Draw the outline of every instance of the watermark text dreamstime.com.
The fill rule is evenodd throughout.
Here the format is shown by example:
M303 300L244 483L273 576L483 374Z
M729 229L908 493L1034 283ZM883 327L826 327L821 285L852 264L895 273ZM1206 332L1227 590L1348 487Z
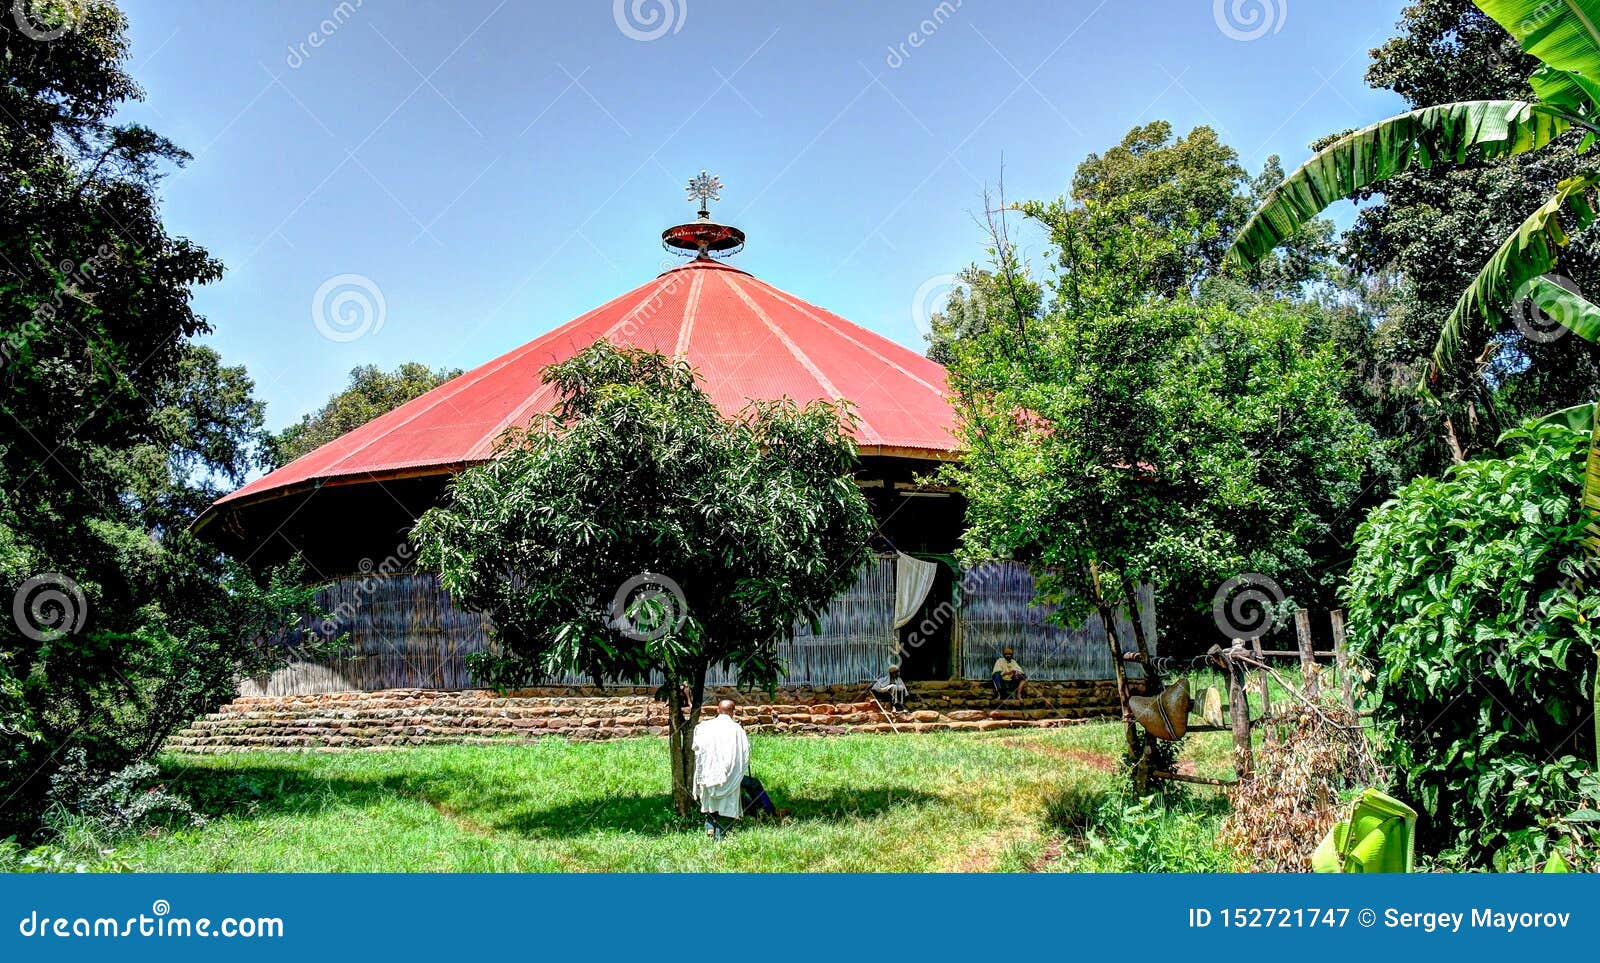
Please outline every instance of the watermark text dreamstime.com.
M343 0L331 8L326 17L301 41L288 45L285 60L287 66L292 70L301 67L314 55L315 51L325 46L354 16L357 10L364 5L365 0Z
M37 909L19 918L18 931L22 937L39 939L207 938L280 939L284 937L284 921L279 917L231 916L221 918L172 916L169 901L158 898L147 913L141 912L134 916L43 916Z
M889 46L885 61L889 69L898 69L911 59L913 52L926 44L954 15L958 9L962 7L964 0L943 0L930 10L927 17L918 23L916 29L908 33L905 39Z

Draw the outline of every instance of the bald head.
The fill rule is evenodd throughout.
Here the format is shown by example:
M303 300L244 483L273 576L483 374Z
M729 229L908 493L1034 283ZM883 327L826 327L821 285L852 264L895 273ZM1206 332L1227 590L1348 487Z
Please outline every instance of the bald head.
M731 699L723 699L718 704L718 711L719 715L724 715L731 716L735 713L736 707L736 703Z

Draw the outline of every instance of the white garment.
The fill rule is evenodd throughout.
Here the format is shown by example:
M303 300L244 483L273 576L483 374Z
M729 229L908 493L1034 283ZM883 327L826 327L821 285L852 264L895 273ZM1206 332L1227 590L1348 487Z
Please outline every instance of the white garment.
M935 580L938 570L938 563L920 560L899 552L896 561L896 598L894 626L897 630L912 620L920 610Z
M1014 659L1008 660L1002 656L996 660L993 669L993 674L1009 679L1021 676L1025 674L1021 666Z
M719 715L711 720L700 724L694 729L693 748L695 753L694 794L704 813L713 813L739 819L742 814L740 794L742 780L748 769L749 755L749 740L743 729L730 715Z

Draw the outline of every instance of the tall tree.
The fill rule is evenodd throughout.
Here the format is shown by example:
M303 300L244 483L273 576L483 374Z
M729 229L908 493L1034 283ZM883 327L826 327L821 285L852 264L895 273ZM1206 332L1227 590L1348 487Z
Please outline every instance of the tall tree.
M1462 292L1499 245L1564 179L1598 170L1596 159L1578 150L1582 134L1572 132L1558 138L1541 151L1483 158L1475 164L1416 166L1351 194L1365 204L1345 239L1348 252L1358 270L1397 272L1405 281L1376 335L1383 365L1404 370L1429 353ZM1522 418L1586 400L1600 391L1600 359L1590 345L1544 325L1527 324L1476 333L1464 350L1469 363L1449 372L1434 392L1440 404L1419 407L1412 433L1413 472L1429 473L1493 445L1499 433ZM1372 51L1368 84L1400 94L1413 109L1454 102L1531 99L1530 77L1540 65L1508 32L1469 0L1418 0L1402 11L1398 35ZM1600 251L1592 232L1581 232L1563 251L1559 272L1584 292L1600 292Z
M275 466L281 466L317 448L460 375L460 370L433 369L422 363L408 362L389 373L373 365L361 365L351 370L348 387L333 396L318 411L304 415L300 421L287 427L271 439L272 458Z
M662 677L661 697L668 703L674 804L681 815L692 811L693 727L711 667L734 669L742 686L774 686L782 673L777 646L857 577L873 526L867 503L852 479L857 459L845 411L826 403L756 402L739 418L724 419L684 362L601 342L546 372L561 400L553 412L528 429L510 434L493 460L455 477L448 504L424 514L413 533L421 564L439 570L443 583L464 606L491 615L501 654L475 664L486 681L510 685L569 671L620 682Z
M239 482L257 461L265 437L249 377L194 340L211 328L190 306L194 286L217 278L222 267L202 249L164 229L155 188L161 171L186 160L184 152L145 127L115 122L118 107L140 93L123 67L129 53L123 16L112 3L47 0L22 4L0 21L0 347L0 579L13 593L0 631L0 800L0 826L27 825L69 738L101 769L154 751L173 728L231 694L240 666L256 664L257 640L287 627L276 605L295 595L278 582L266 589L187 534L186 524L225 485Z
M1279 183L1283 173L1275 156L1254 179L1239 163L1237 153L1205 125L1177 137L1168 121L1158 120L1129 130L1120 142L1103 153L1091 153L1076 169L1066 196L1016 205L1048 236L1054 296L1061 309L1079 312L1120 310L1209 289L1209 298L1247 307L1278 297L1299 299L1308 285L1323 278L1333 269L1332 224L1321 220L1310 221L1275 255L1252 270L1245 286L1220 274L1226 248L1267 189ZM945 306L930 319L928 356L947 365L954 357L952 342L985 331L997 322L997 311L1014 317L1037 313L1046 296L1008 238L990 254L999 261L1016 257L1016 265L1002 265L1005 284L991 290L992 271L975 263L963 271Z
M1271 193L1230 248L1230 260L1248 267L1336 199L1379 187L1402 174L1545 152L1564 137L1581 133L1578 153L1587 153L1600 138L1600 40L1593 25L1600 20L1600 0L1474 0L1475 4L1515 38L1541 65L1528 79L1537 100L1488 100L1451 103L1412 111L1333 140ZM1567 331L1588 342L1600 341L1600 307L1552 275L1564 262L1576 236L1599 220L1600 170L1587 170L1561 181L1499 244L1460 293L1439 331L1429 364L1428 384L1436 387L1458 369L1474 344L1511 326L1519 305L1533 304ZM1590 443L1578 521L1585 526L1585 544L1592 561L1600 563L1600 406L1591 401L1548 415L1549 419L1589 433ZM1595 701L1600 704L1600 671L1595 671Z

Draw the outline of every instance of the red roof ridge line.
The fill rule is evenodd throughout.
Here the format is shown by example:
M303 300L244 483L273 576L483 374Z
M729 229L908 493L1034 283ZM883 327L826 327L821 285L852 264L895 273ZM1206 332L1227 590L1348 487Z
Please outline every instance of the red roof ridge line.
M684 308L683 319L674 353L675 358L686 359L694 322L694 314L698 304L705 277L704 274L696 273Z
M487 434L477 440L469 451L468 457L489 457L500 436L553 391L555 386L543 380L539 387L520 405L516 407ZM614 333L625 326L634 322L636 314L647 304L657 299L664 291L676 286L678 279L673 278L656 285L646 297L620 316L619 320L605 330L597 340L609 340ZM536 340L548 341L558 330ZM573 345L580 350L588 345Z
M765 324L826 393L837 402L843 400L844 396L815 363L769 315L729 276L724 280L759 319ZM871 442L882 442L882 437L865 418L858 415L858 423Z
M842 338L861 348L942 398L949 398L948 391L930 383L865 342L855 337L812 310L812 306L795 296L757 278L756 282L770 289L775 296ZM816 309L854 328L859 326L825 309Z

